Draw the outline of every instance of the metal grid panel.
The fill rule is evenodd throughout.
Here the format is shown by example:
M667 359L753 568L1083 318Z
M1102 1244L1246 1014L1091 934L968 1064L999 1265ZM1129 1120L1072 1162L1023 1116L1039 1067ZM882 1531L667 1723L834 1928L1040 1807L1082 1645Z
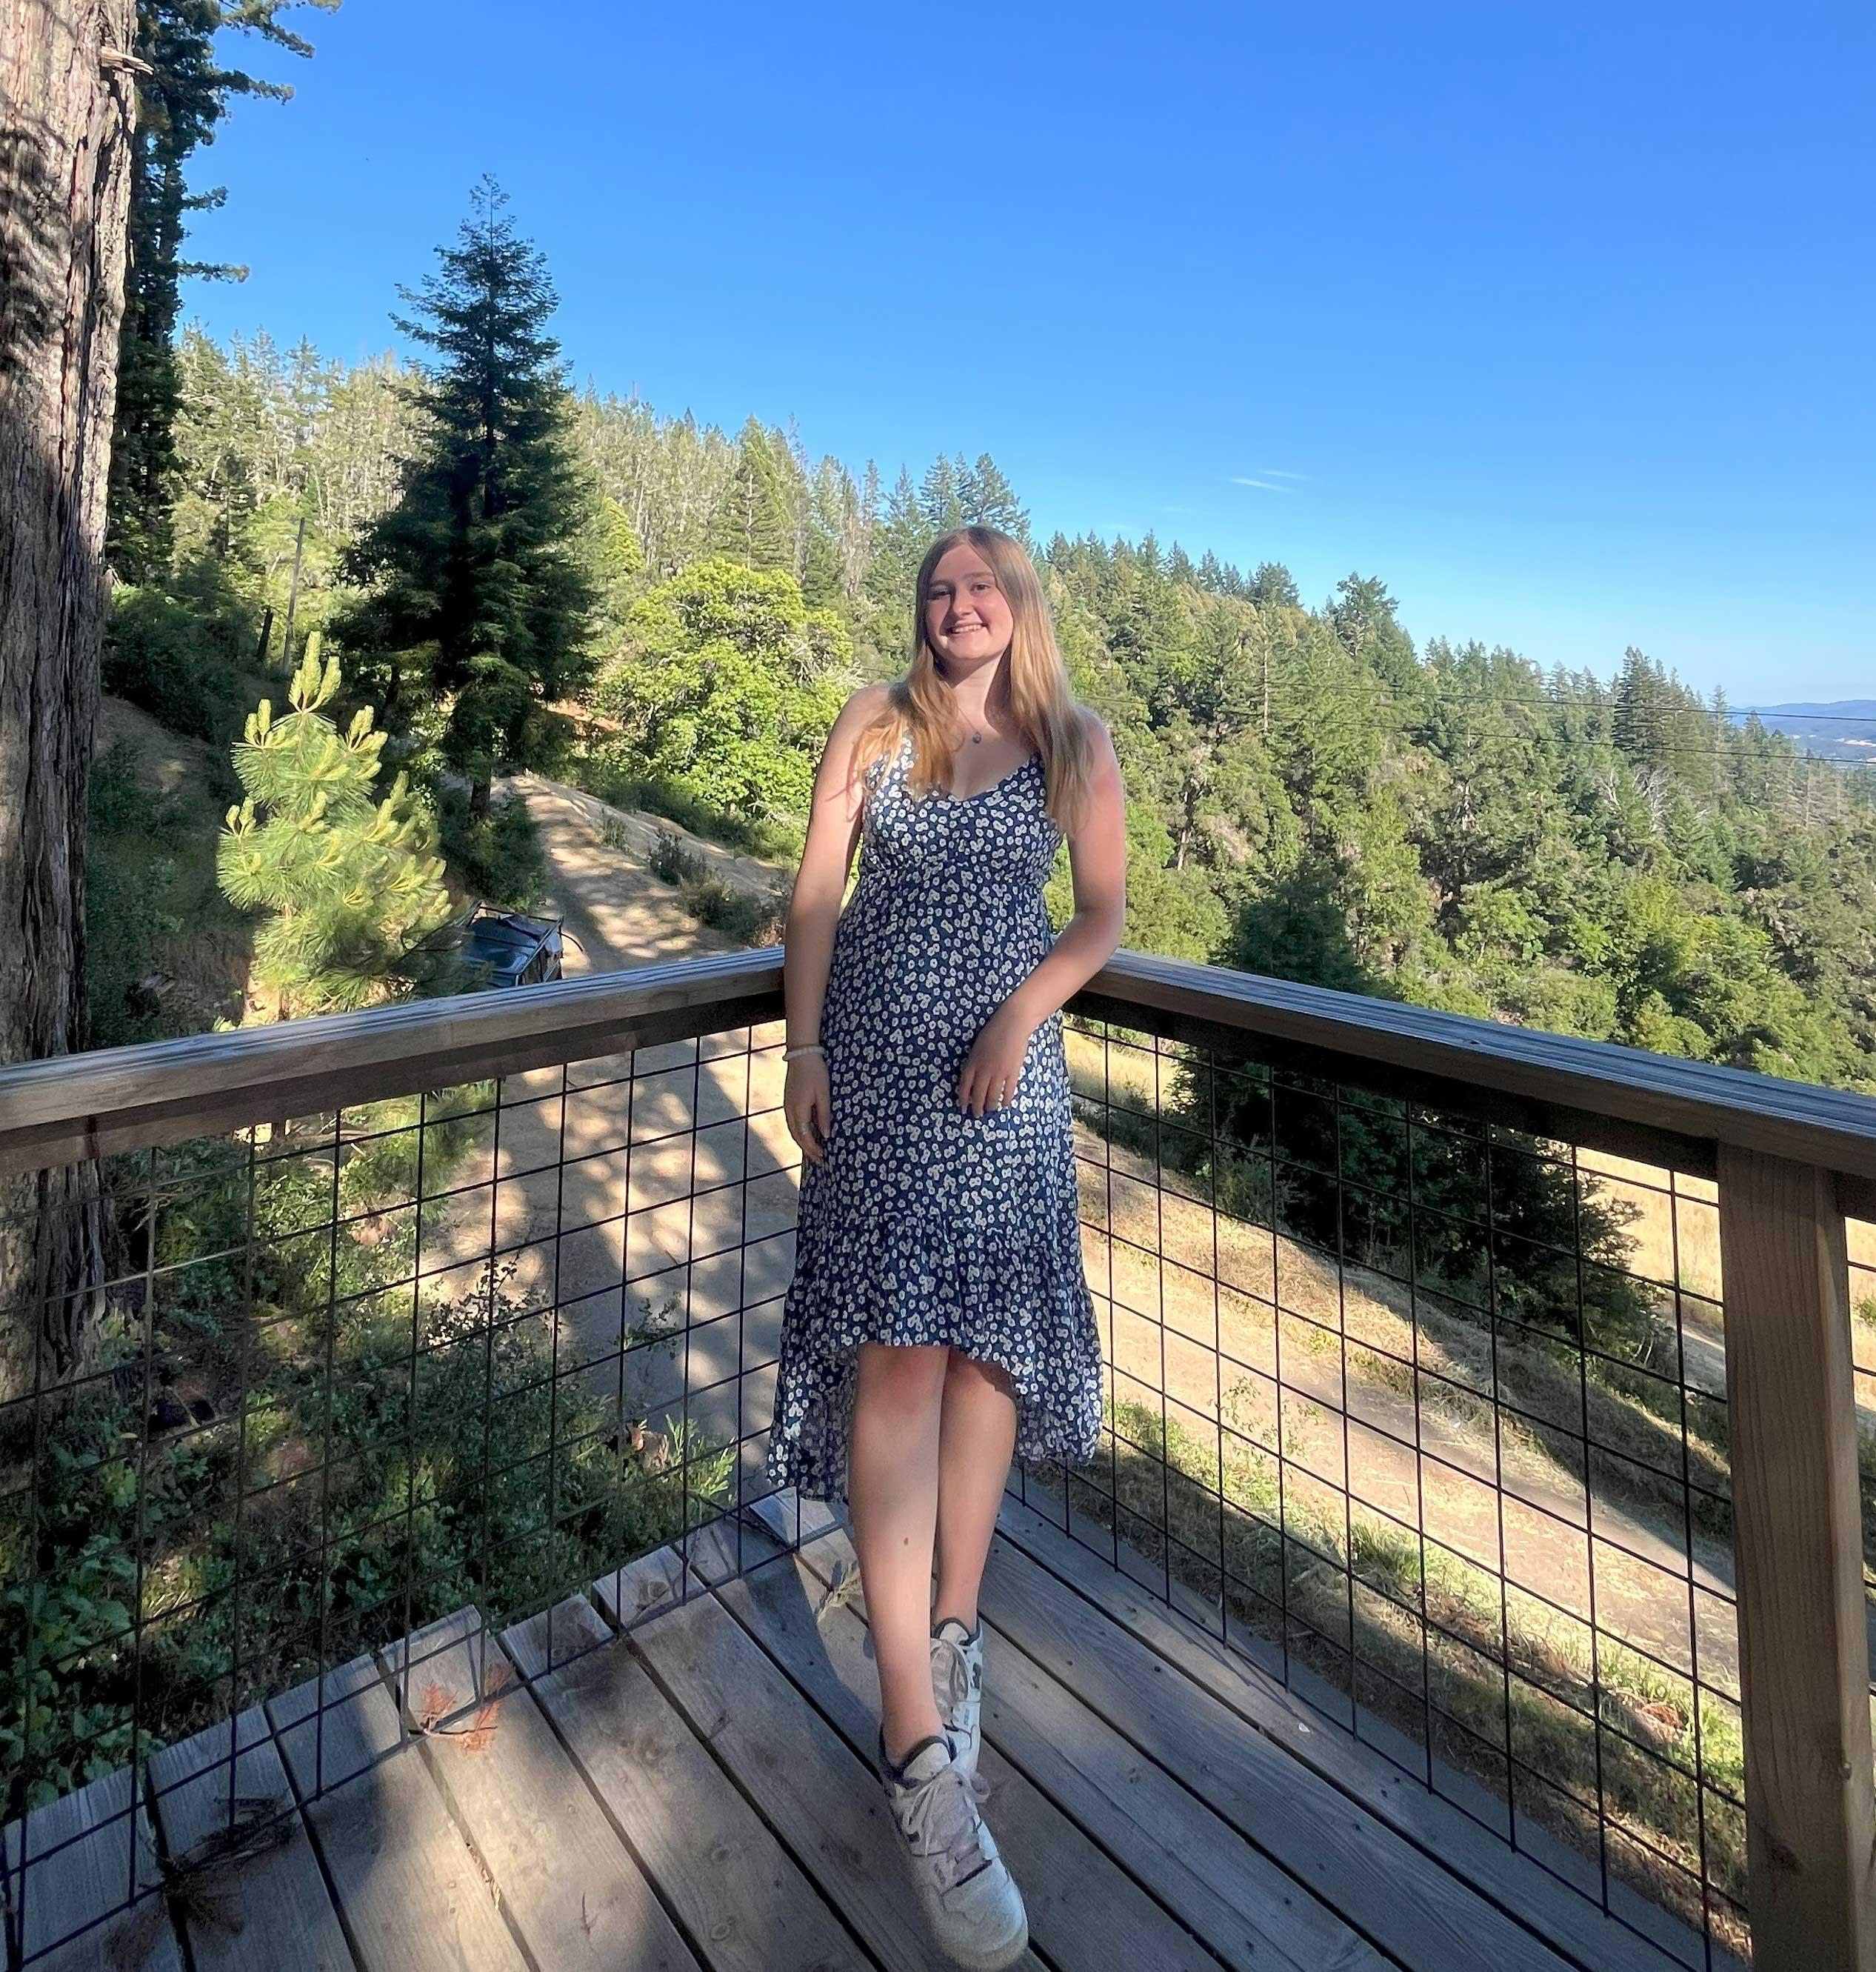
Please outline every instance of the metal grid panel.
M1031 1469L1024 1497L1488 1828L1691 1964L1713 1964L1750 1951L1718 1206L1711 1180L1636 1164L1204 1047L1084 1021L1068 1037L1081 1151L1085 1251L1110 1372L1102 1457L1088 1472Z
M221 1837L189 1856L168 1853L152 1754L231 1718L272 1719L302 1801L358 1771L357 1747L330 1724L384 1650L463 1610L480 1640L556 1603L646 1551L713 1533L709 1567L677 1572L672 1592L742 1563L743 1512L762 1495L782 1294L791 1271L798 1153L781 1117L779 1021L107 1159L98 1229L112 1255L97 1360L73 1382L37 1387L0 1411L0 1655L5 1667L5 1873L9 1961L25 1962L259 1840L295 1804L246 1798L224 1728L217 1784L226 1788ZM462 1627L427 1638L406 1670L419 1729L473 1729L471 1707L425 1708L421 1653L461 1642ZM550 1668L580 1653L550 1624Z

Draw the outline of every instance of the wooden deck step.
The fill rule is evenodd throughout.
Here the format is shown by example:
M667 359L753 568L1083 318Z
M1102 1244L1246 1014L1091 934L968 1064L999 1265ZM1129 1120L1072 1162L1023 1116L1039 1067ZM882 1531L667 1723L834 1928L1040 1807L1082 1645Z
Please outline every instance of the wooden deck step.
M263 1711L257 1706L152 1756L148 1777L156 1818L171 1860L199 1856L204 1865L190 1875L191 1892L179 1900L192 1964L198 1972L352 1972L354 1962ZM219 1864L205 1861L212 1846L223 1842L228 1829L231 1790L243 1816L262 1823L256 1844L242 1847Z
M986 1624L984 1737L1059 1805L1231 1965L1247 1972L1292 1967L1301 1972L1384 1972L1389 1962L1310 1892L1119 1734L1058 1679ZM843 1530L811 1543L802 1558L824 1586L858 1562ZM863 1616L863 1601L855 1599L853 1613Z
M1222 1961L1092 1842L1048 1797L986 1744L979 1769L990 1790L985 1814L1028 1904L1032 1938L1040 1954L1059 1968L1127 1965L1214 1972ZM819 1579L797 1561L721 1588L719 1597L865 1761L876 1756L876 1677L866 1651L865 1627L849 1608L830 1608L817 1621Z
M478 1612L466 1610L428 1626L379 1655L411 1729L447 1719L451 1724L425 1739L425 1755L457 1819L501 1893L507 1917L537 1964L563 1972L697 1972L697 1963L507 1658L488 1639Z
M269 1702L267 1712L364 1972L527 1972L527 1961L499 1912L492 1889L449 1814L432 1774L402 1729L395 1705L370 1658L358 1657L325 1679L322 1722L321 1682L315 1680ZM320 1781L328 1791L318 1800L309 1800Z
M600 1614L583 1598L573 1598L504 1633L502 1641L584 1775L694 1946L699 1958L715 1972L866 1972L871 1963L758 1814L655 1684L636 1654L621 1642L548 1669L550 1642L556 1657L610 1636Z

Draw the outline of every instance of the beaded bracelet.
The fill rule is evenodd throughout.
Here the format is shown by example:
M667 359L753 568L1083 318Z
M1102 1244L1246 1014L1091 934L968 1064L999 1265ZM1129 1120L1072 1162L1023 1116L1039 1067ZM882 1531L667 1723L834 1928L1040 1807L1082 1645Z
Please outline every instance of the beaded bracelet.
M825 1050L824 1045L817 1042L785 1047L781 1053L785 1063L801 1056L811 1053L824 1055Z

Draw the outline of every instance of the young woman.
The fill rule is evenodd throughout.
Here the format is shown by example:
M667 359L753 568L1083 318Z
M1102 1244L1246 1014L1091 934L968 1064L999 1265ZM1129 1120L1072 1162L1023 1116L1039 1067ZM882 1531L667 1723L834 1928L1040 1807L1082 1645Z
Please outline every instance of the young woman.
M910 664L902 678L854 693L835 721L816 779L809 831L785 927L786 1123L803 1153L795 1269L785 1302L769 1474L810 1498L847 1500L881 1683L881 1773L928 1919L954 1960L984 1972L1013 1963L1028 1940L1023 1902L980 1816L976 1774L982 1677L977 1588L1013 1455L1078 1464L1093 1456L1101 1415L1100 1344L1081 1257L1074 1142L1059 1009L1105 962L1122 936L1125 856L1121 775L1106 726L1072 699L1036 572L1019 543L997 529L969 526L933 542L918 572ZM1042 889L1067 841L1077 906L1071 923L1052 935ZM852 901L840 908L855 844L863 847Z

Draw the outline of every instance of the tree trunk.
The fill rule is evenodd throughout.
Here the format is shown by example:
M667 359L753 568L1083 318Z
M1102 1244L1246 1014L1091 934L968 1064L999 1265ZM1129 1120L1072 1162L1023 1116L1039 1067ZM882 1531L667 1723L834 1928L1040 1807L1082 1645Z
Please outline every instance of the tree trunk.
M126 257L135 92L132 51L135 0L0 0L0 1064L57 1056L83 1045L85 854L88 788L107 590L102 550ZM83 1363L97 1312L103 1239L95 1164L0 1180L0 1401L72 1373Z

